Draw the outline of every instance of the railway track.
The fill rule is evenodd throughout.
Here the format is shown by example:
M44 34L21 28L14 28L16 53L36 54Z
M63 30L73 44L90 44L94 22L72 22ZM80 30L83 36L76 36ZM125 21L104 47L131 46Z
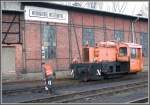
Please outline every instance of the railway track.
M146 80L143 80L139 81L127 83L120 85L118 84L117 86L113 86L102 88L95 89L89 90L80 91L76 92L69 93L67 94L55 95L45 98L37 99L29 101L25 101L21 103L68 103L72 102L71 103L77 100L80 100L86 98L97 96L101 96L111 94L122 92L123 92L139 88L144 87L146 87L148 85L148 81Z
M140 78L136 75L132 75L123 77L118 79L119 78L115 79L117 78L113 79L106 79L97 81L81 82L78 81L78 82L74 80L70 81L68 82L70 83L68 83L64 85L65 84L61 85L63 84L54 87L57 89L59 89L69 87L77 87L87 85L97 84L102 83L100 84L104 83L108 83L122 81L132 80L136 79L137 81L140 80L147 79L147 76L143 73L140 77ZM19 89L3 90L2 89L2 94L5 95L19 94L23 94L24 92L27 93L27 92L30 93L43 93L45 92L44 87L45 86L36 86L34 87L28 87Z
M129 102L130 103L147 103L148 101L148 97L144 97L144 98L137 99Z

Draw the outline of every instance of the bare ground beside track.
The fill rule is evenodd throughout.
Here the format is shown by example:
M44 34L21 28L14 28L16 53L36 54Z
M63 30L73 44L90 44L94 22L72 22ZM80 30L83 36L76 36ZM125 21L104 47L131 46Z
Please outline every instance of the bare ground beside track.
M94 81L82 82L77 80L69 79L54 80L54 87L55 89L59 89L69 87L73 87L86 85L95 84L101 84L106 83L117 82L126 80L139 79L144 78L148 78L148 73L146 72L143 72L139 73L135 75L127 75L122 77L110 79L98 80ZM18 94L25 92L29 92L33 93L37 92L41 93L39 92L44 92L44 81L35 81L33 82L29 82L19 83L3 84L2 87L2 91L3 95L15 93L15 94L19 93Z
M56 87L56 94L60 94L74 92L74 91L83 90L87 88L90 89L90 85L95 86L97 85L98 87L101 86L101 87L103 86L107 86L113 84L115 84L123 82L132 80L136 81L137 79L148 78L148 76L146 72L144 73L140 73L137 75L130 76L126 76L122 78L111 79L102 81L92 81L87 83L81 82L77 81L79 82L75 82L74 80L72 81L71 79L70 84L68 81L68 86L65 84L59 85L61 84L57 85L59 87ZM44 97L47 98L45 97L50 97L53 95L48 95L45 93L41 91L42 92L36 92L36 91L31 93L29 92L25 92L24 94L24 92L18 95L17 93L15 94L9 95L11 94L7 95L3 95L3 100L4 104L6 102L14 103L18 102L25 101L32 99L36 99ZM67 82L66 80L64 83ZM84 88L81 88L82 87Z

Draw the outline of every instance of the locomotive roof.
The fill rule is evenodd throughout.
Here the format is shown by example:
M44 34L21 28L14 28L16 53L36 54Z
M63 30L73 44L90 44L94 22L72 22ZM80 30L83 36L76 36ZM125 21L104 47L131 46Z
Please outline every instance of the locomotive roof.
M142 48L142 45L134 43L123 43L130 47L137 48Z
M141 48L143 47L139 44L133 43L121 42L111 41L107 41L105 42L100 42L99 45L101 46L105 46L114 47L118 44L123 44L128 46L129 47L137 48Z
M114 47L116 46L116 43L111 41L108 41L104 42L100 42L99 45L101 46Z

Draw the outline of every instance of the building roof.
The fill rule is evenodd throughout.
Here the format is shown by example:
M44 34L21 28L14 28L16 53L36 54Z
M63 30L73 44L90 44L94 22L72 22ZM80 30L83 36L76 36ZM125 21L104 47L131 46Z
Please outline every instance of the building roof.
M19 14L23 14L24 12L24 10L2 10L2 13L9 13L14 14L12 13Z
M63 5L51 3L45 2L22 2L23 5L36 6L50 8L58 9L72 11L77 11L85 13L90 13L100 15L110 16L119 17L131 19L136 19L139 18L136 16L128 15L124 14L116 13L104 11L91 9L87 8L76 7ZM139 17L140 18L138 19L148 21L148 18L144 17Z

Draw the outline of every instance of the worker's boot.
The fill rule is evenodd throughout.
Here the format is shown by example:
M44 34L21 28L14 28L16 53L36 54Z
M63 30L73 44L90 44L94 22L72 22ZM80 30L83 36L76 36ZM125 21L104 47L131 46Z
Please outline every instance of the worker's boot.
M48 91L48 87L46 86L45 85L45 90Z

